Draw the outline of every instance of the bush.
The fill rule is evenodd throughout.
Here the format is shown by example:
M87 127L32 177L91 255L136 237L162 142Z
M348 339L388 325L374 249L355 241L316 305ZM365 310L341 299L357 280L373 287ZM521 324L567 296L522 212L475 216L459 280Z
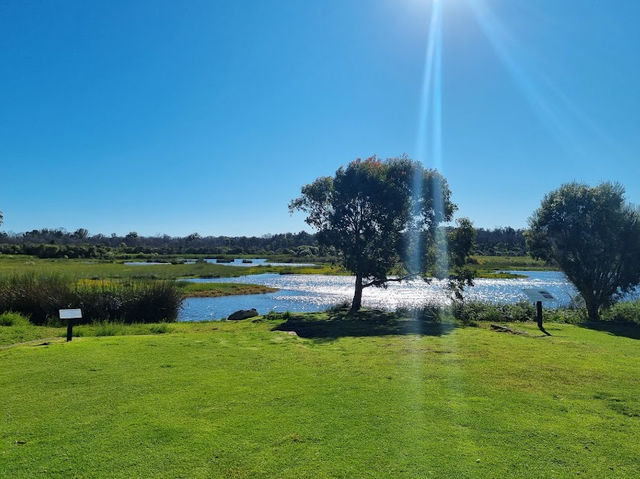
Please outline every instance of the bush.
M587 317L586 309L582 308L567 308L563 309L559 309L546 311L545 312L544 320L548 321L560 323L574 324L578 324L584 321Z
M611 321L624 322L640 324L640 300L636 301L618 303L603 312L602 317L604 320Z
M149 331L153 334L164 334L170 332L171 332L171 328L165 323L161 324L156 324L149 326Z
M506 304L500 305L478 302L454 302L452 306L452 312L455 318L463 323L467 324L479 321L507 322L532 320L536 318L536 313L535 308L532 304L525 302L521 302L514 304Z
M100 337L105 336L114 336L121 335L123 328L121 324L117 323L103 322L100 322L96 324L95 335Z
M96 281L86 280L75 282L65 277L57 275L45 275L27 274L0 279L0 312L15 311L27 316L32 323L40 325L52 320L57 321L59 309L72 307L82 309L83 318L79 323L92 323L98 321L121 321L125 323L151 323L175 321L182 304L182 295L173 282L144 281L125 283L109 281Z
M19 313L11 312L6 312L1 314L0 315L0 326L24 326L29 325L29 319Z
M46 275L27 274L8 277L0 280L0 312L15 311L23 314L28 317L33 324L45 324L48 318L57 317L58 309L65 308L71 303L71 289L68 281L58 275Z
M292 318L292 314L288 311L282 312L269 311L267 314L262 316L264 320L288 320Z

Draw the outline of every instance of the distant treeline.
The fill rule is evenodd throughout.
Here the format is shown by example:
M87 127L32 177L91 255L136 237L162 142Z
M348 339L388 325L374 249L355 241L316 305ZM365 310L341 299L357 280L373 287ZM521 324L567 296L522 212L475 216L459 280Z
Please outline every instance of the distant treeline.
M123 236L114 234L107 236L102 234L90 235L86 229L80 229L72 233L61 229L43 229L15 234L0 233L0 254L22 254L33 255L43 258L105 258L137 254L180 255L208 255L277 254L300 257L309 257L327 254L319 248L316 236L305 232L268 235L258 237L200 236L197 232L184 237L174 237L166 235L156 236L142 236L133 231Z
M0 254L21 254L32 255L42 258L93 258L106 259L134 255L273 255L280 255L303 258L332 257L334 252L325 250L320 247L315 234L304 232L245 237L217 236L204 236L194 233L184 237L160 236L142 236L133 231L123 236L113 234L108 236L102 234L90 235L86 229L79 229L71 233L61 229L42 229L14 234L0 232ZM524 231L508 227L488 230L490 229L478 228L474 254L482 255L508 255L521 256L527 253Z
M502 227L504 228L488 229L480 228L476 229L477 233L475 244L475 254L481 255L494 256L506 255L513 256L523 256L527 254L527 248L526 241L523 229L514 229L510 227Z

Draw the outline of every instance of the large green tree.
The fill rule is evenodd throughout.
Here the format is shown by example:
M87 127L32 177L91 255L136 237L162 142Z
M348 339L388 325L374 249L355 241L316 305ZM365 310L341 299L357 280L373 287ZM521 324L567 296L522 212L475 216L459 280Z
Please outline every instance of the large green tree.
M530 218L530 229L527 234L528 247L534 257L557 263L584 299L589 319L597 321L601 308L609 305L640 283L640 211L625 201L624 188L620 184L604 183L594 187L578 183L569 183L546 195L540 207Z
M384 287L390 281L399 281L425 273L435 266L438 246L438 224L451 220L456 207L450 200L451 194L446 181L437 171L425 168L419 163L404 157L385 160L372 157L365 160L357 160L337 170L333 177L321 177L303 187L301 196L290 203L290 211L299 210L307 214L306 222L318 231L319 241L324 245L334 247L340 254L345 268L355 274L355 289L351 310L356 311L361 307L363 289L371 286ZM402 271L399 276L390 277L390 273L398 268Z

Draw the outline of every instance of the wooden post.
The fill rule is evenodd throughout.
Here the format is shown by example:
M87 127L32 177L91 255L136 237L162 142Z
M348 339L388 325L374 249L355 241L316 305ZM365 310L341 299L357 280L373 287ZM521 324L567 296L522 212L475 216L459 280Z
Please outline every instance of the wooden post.
M82 313L81 309L59 309L59 316L60 320L68 320L67 327L67 336L66 341L68 342L72 341L72 335L73 319L82 319Z
M543 326L543 312L542 301L538 301L536 302L537 322L538 328L546 335L551 336L551 334L546 331Z
M71 319L68 320L67 329L67 334L66 341L68 342L72 341L72 334L73 320Z

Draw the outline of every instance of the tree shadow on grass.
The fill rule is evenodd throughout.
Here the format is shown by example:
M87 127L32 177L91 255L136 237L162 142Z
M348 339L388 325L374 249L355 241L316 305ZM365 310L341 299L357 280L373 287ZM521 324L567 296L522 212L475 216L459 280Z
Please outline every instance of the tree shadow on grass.
M611 335L621 336L633 339L640 339L640 324L629 321L600 321L598 322L585 322L580 324L581 327L610 333Z
M342 337L354 337L400 335L412 335L441 336L449 333L455 328L454 324L420 318L400 317L396 313L374 310L365 310L350 314L347 310L328 311L326 315L291 315L287 321L272 329L276 331L293 331L300 337L319 340L332 340Z

